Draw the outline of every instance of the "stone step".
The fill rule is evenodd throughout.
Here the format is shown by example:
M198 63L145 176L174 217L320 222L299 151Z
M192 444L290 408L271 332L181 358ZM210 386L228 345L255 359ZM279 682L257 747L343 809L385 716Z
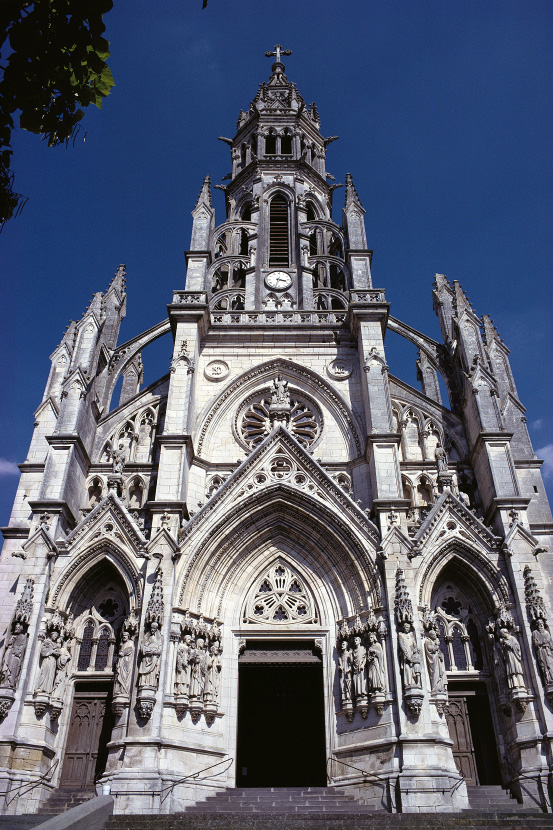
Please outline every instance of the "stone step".
M42 806L38 809L37 814L44 816L50 816L57 815L71 808L90 800L95 795L94 791L66 790L57 790L52 794Z
M112 816L106 826L106 830L411 830L419 828L423 830L550 830L553 826L553 816L549 814L510 816L477 815L468 817L464 815L437 813L362 815L346 813L329 816L323 814L313 815L283 814L278 815L258 813L243 815L192 815L184 814L168 816Z

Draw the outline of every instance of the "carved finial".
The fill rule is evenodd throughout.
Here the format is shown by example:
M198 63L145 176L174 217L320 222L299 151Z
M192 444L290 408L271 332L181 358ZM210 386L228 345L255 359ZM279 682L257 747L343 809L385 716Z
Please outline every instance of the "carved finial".
M414 618L413 608L411 600L408 593L404 577L404 569L398 568L396 572L396 584L395 607L396 620L398 624L407 622L412 623Z
M292 54L292 50L283 50L281 43L274 46L274 51L266 51L265 54L266 57L276 57L276 63L282 63L281 59L281 55L288 56Z
M15 621L28 624L31 617L33 602L34 580L33 578L27 578L22 594L16 604L14 616Z
M157 569L156 578L148 604L145 619L146 623L151 623L155 621L161 626L163 622L164 609L162 579L162 574L160 569Z
M503 341L496 328L493 321L489 315L483 315L482 317L484 333L484 340L486 345L490 345L495 340L503 344Z
M346 182L345 205L346 210L350 207L355 206L364 211L363 206L353 182L351 174L347 173L346 176Z
M320 119L317 107L315 102L311 102L308 108L308 115L312 120L318 124L320 124Z
M206 175L203 182L202 188L200 192L195 206L197 208L201 204L207 204L210 208L212 207L211 188L211 179L209 175Z
M525 596L528 613L531 621L534 622L539 619L546 620L547 616L544 600L541 596L534 578L530 567L526 566L523 573L524 579Z

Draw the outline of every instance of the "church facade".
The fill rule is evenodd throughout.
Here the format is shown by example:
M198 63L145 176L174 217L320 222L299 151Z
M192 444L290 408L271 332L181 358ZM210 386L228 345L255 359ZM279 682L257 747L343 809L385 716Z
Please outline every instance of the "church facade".
M348 173L342 226L332 221L333 180L325 170L326 146L316 105L307 104L285 74L282 47L275 47L272 74L240 117L230 145L232 172L225 186L226 218L216 227L208 176L195 205L185 288L174 292L166 319L126 343L117 344L126 301L125 266L65 334L55 351L5 539L1 560L0 789L2 812L34 812L54 790L110 790L118 812L176 812L222 786L342 786L365 803L389 811L457 810L468 806L467 787L502 783L520 800L551 810L553 760L552 517L504 344L488 316L478 317L458 283L436 273L432 298L443 336L440 343L393 317L383 289L373 287L362 202ZM384 337L389 329L417 346L419 390L389 374ZM169 374L143 389L141 352L163 335L175 342Z

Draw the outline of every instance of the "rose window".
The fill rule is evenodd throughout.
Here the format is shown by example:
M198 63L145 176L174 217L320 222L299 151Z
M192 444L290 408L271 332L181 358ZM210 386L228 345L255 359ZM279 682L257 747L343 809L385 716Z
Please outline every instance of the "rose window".
M239 411L236 423L238 437L250 450L255 448L273 429L270 415L271 395L267 394L250 401L247 406ZM290 398L290 410L287 428L302 446L309 448L315 444L321 434L322 418L320 411L314 402L307 401L291 393Z
M248 600L243 622L256 623L282 624L299 623L317 623L317 618L315 606L309 595L302 579L295 574L283 563L278 560L263 576L257 580Z

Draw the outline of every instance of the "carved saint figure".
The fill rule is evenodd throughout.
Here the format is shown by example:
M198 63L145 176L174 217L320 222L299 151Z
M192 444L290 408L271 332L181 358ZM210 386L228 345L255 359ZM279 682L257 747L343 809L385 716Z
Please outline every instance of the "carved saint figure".
M120 443L118 448L113 449L111 453L112 466L112 470L113 474L122 474L125 462L125 454L122 443Z
M367 662L368 660L368 689L370 693L379 692L383 692L385 689L384 674L383 651L382 647L378 641L375 632L369 633L369 644Z
M553 683L553 641L550 633L545 627L543 619L537 619L536 628L533 632L532 639L536 654L537 659L542 675L544 684L548 685Z
M220 685L222 665L219 642L215 641L211 646L209 655L206 659L206 669L204 695L204 699L206 703L218 704L219 698Z
M163 640L157 621L153 620L150 625L150 632L146 633L144 639L141 649L141 659L140 666L138 670L138 683L139 687L157 688L159 680L160 666L160 658L162 650Z
M354 639L354 648L352 652L352 663L353 685L356 700L362 700L367 698L365 676L365 668L367 660L367 653L366 649L361 643L361 638L357 635Z
M341 650L338 659L340 686L341 701L342 706L351 703L352 679L352 653L348 646L347 640L341 640Z
M507 679L507 684L510 689L524 688L524 683L520 644L514 635L510 634L507 628L501 628L499 632L499 645L505 668Z
M438 444L435 450L435 457L437 468L439 473L445 472L446 474L448 471L448 458L447 454L445 450L442 446Z
M447 693L447 678L443 653L442 653L437 633L434 628L429 628L424 643L424 647L430 680L431 692L441 694Z
M127 630L123 630L121 637L121 641L117 655L117 660L115 670L113 692L113 696L130 696L130 691L132 667L134 651L134 645Z
M399 632L398 637L400 663L405 687L420 687L421 667L420 662L421 658L419 649L410 623L406 621L402 625L402 631Z
M183 642L179 644L177 651L175 685L175 694L180 695L188 696L190 691L191 669L191 663L192 655L194 650L192 644L192 636L188 634L183 637Z
M71 658L71 654L67 645L68 644L62 642L56 653L56 669L52 691L52 697L59 699L63 699L67 677L69 669L69 665Z
M27 642L27 636L24 632L23 626L20 622L16 622L13 629L13 632L7 642L3 658L3 663L0 675L0 685L9 687L15 690L20 675Z
M54 686L57 662L57 657L60 648L59 637L59 632L54 629L49 636L45 638L41 647L40 655L42 660L36 686L35 693L42 692L46 694L50 694Z
M275 404L281 404L290 405L290 396L288 390L288 382L279 375L273 380L272 403Z
M206 651L204 639L200 638L196 642L196 647L192 655L191 662L190 698L202 699L204 687L206 671Z

